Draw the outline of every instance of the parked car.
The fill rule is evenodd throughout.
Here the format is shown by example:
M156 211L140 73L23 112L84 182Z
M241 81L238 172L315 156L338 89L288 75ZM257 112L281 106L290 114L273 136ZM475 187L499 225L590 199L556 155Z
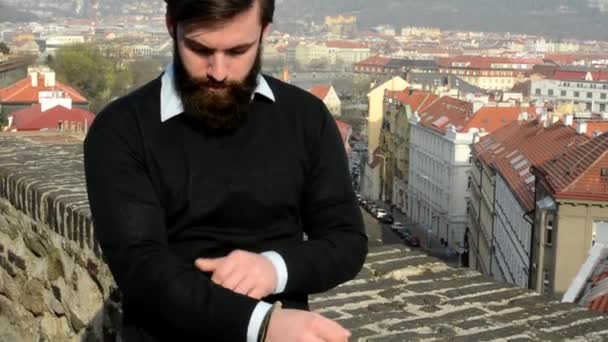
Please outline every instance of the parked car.
M392 216L393 215L387 214L385 215L383 215L378 218L379 221L386 224L392 224L394 220Z
M413 235L410 235L409 237L405 239L405 244L412 247L418 247L420 246L420 242L419 238Z
M402 222L397 221L395 222L391 225L391 229L396 230L400 230L404 228L404 226Z
M397 234L403 239L407 239L408 238L412 235L411 231L407 228L402 228L404 229L397 230Z
M375 217L374 211L375 213L375 209L377 209L376 205L374 203L370 202L368 202L367 209L368 212L373 214Z
M385 209L381 208L377 208L371 213L373 213L375 217L379 219L383 216L388 215L388 213Z

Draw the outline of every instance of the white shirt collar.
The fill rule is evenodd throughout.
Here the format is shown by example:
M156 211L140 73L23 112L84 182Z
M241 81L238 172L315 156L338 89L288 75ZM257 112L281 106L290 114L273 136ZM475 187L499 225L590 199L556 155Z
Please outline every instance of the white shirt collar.
M182 100L181 99L177 92L175 85L174 70L173 62L170 62L166 67L163 75L161 79L162 84L161 89L160 109L161 113L161 122L164 122L184 112ZM258 85L253 92L262 95L274 102L275 100L274 94L264 77L258 73L257 80Z

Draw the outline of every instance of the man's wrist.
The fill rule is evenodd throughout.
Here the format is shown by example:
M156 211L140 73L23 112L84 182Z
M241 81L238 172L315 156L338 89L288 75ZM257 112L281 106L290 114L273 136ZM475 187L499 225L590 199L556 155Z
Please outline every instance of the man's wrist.
M277 301L272 306L267 312L263 320L259 330L258 338L257 342L265 342L269 327L270 323L270 320L275 312L281 308L281 302Z
M283 258L279 253L272 251L268 251L260 254L268 259L269 259L275 269L275 273L277 278L277 282L273 294L283 293L285 290L288 278L288 273L286 264Z

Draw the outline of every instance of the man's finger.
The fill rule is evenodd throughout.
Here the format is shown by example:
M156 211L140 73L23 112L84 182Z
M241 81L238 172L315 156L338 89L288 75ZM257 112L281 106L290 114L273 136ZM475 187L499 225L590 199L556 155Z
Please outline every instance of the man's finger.
M232 290L234 291L237 287L240 284L246 280L246 274L241 273L237 272L234 272L231 274L222 281L220 285L227 289Z
M336 342L343 342L347 341L351 334L350 332L337 323L333 321L323 317L318 323L316 331L316 335L325 341Z
M233 291L240 294L244 295L249 296L249 292L254 288L254 284L248 279L243 279L240 283L233 288Z
M206 258L200 258L195 261L195 266L201 270L201 271L208 272L213 272L222 264L225 259L224 257L220 258L216 258L214 259Z
M255 299L261 299L267 295L260 287L254 287L248 291L247 296L248 296Z

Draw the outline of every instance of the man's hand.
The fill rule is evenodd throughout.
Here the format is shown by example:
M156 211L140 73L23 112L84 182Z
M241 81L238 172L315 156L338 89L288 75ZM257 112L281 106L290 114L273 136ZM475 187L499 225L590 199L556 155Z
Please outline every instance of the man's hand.
M318 314L306 311L286 309L279 309L273 313L270 319L268 330L265 342L347 342L351 333L337 323Z
M196 267L205 272L211 272L212 276L211 280L215 283L237 293L245 295L257 299L263 298L273 293L276 289L278 280L275 268L269 259L261 255L244 251L237 250L224 257L213 259L206 259L200 258L195 261Z

